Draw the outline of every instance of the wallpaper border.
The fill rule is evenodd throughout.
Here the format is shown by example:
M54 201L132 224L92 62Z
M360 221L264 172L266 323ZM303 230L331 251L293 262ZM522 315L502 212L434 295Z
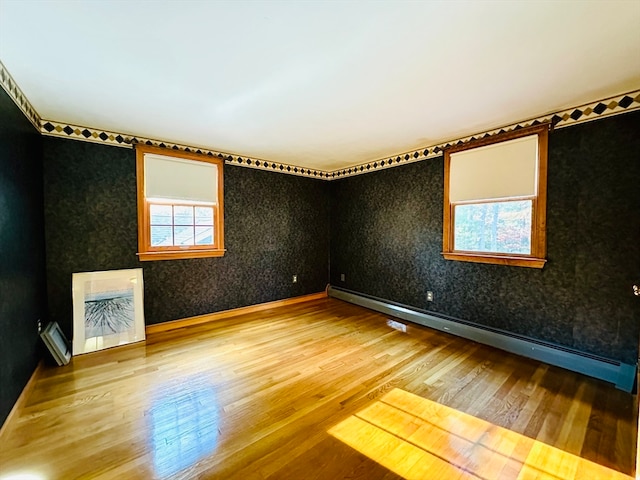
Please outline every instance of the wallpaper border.
M137 144L159 147L217 157L223 159L225 163L251 168L309 177L327 179L328 172L283 163L236 155L209 149L184 145L114 132L47 120L41 120L41 126L40 130L43 135L66 138L90 142L99 143L122 147L131 148Z
M203 154L223 159L225 163L244 167L327 180L339 179L436 157L442 154L444 148L545 122L550 122L556 129L640 109L640 89L553 113L548 114L450 141L396 154L349 167L330 171L326 171L222 152L215 150L184 145L66 123L41 118L0 60L0 84L26 116L43 135L72 139L130 148L139 143L147 145Z
M34 126L39 131L41 131L41 118L24 93L19 87L2 62L0 60L0 84L14 102L20 109L26 117Z
M578 124L640 109L640 89L630 92L610 97L597 101L549 114L490 130L447 142L401 153L380 159L349 167L328 172L330 180L352 176L436 157L441 155L443 150L448 147L461 144L502 133L516 130L541 123L549 122L556 129Z

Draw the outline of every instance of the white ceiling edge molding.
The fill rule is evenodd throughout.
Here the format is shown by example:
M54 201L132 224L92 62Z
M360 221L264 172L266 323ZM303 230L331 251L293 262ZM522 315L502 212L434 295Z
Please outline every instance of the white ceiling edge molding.
M132 148L137 144L141 144L208 155L224 159L225 163L250 168L326 180L333 180L371 172L441 156L444 149L451 146L542 123L549 123L557 129L640 109L640 89L594 101L590 103L497 128L447 142L418 149L332 171L325 171L251 157L246 157L213 150L140 137L123 133L113 132L51 120L42 119L0 61L0 84L29 120L43 135L123 147Z

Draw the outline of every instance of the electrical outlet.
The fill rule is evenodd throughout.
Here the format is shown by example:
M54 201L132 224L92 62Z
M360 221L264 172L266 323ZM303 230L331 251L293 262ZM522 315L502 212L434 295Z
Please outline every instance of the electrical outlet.
M340 278L340 279L343 283L345 280L345 274L343 273L341 273Z
M37 330L38 334L40 334L42 330L42 324L41 319L38 319L37 322Z
M427 291L427 301L432 302L434 300L434 296L432 291Z
M292 280L293 283L297 283L298 279L298 276L297 275L293 275Z

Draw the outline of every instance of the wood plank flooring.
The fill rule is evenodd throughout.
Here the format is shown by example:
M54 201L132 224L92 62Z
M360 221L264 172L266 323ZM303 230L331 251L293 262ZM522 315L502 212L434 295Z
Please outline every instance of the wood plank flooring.
M627 478L634 474L637 428L633 396L615 389L612 385L412 324L388 323L389 317L334 299L324 299L237 316L207 324L150 335L146 342L80 356L64 367L45 366L37 372L32 390L5 428L0 443L0 478L17 473L38 475L41 480L84 478L109 479L346 479L572 479Z

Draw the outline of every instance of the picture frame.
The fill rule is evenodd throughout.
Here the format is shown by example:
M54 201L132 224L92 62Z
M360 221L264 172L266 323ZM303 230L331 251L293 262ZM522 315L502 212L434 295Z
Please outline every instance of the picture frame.
M40 334L40 336L46 346L54 359L59 366L67 365L72 357L69 343L64 334L57 323L58 322L50 322Z
M104 349L145 340L145 328L143 306L143 279L142 268L120 270L72 273L73 315L73 356Z

